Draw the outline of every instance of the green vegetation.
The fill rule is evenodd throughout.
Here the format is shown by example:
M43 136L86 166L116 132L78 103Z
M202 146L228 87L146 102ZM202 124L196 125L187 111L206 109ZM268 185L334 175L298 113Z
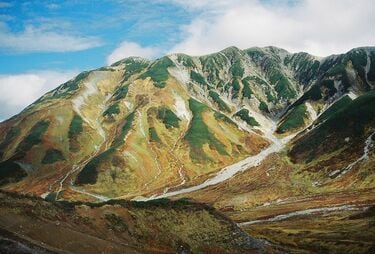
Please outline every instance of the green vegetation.
M300 104L306 101L306 100L310 100L317 101L321 99L322 97L320 87L317 83L316 85L314 85L305 93L304 94L300 99L296 101L296 104Z
M67 89L65 93L67 93L71 91L77 90L79 87L80 82L87 78L88 77L90 73L89 71L85 71L76 76L73 80L68 81L59 87L58 90L63 90ZM60 97L59 95L58 97Z
M191 121L191 125L185 136L185 140L189 143L190 147L190 156L193 160L200 161L209 159L205 154L202 148L204 144L207 144L211 147L209 148L217 150L221 155L227 155L226 148L209 130L208 126L204 122L202 116L203 112L209 110L209 108L203 104L195 100L190 98L189 101L189 107L193 114L193 117Z
M102 161L110 156L110 155L116 150L112 147L90 160L85 166L79 173L74 183L78 185L83 184L95 184L97 180L98 173L97 168Z
M241 78L244 74L244 69L241 65L241 62L238 60L236 61L231 65L230 70L229 70L234 78Z
M263 63L262 67L267 74L269 80L276 90L278 99L292 99L296 97L296 92L293 87L289 80L285 77L280 69L280 62L281 60L278 55L271 55L267 54L260 49L257 48L247 49L247 53L254 61L259 62L261 59Z
M218 53L214 54L213 54L206 56L204 56L199 58L202 64L202 66L203 72L207 74L207 81L211 83L220 82L219 74L221 69L223 69L227 61L226 57L222 54Z
M307 108L305 104L301 104L294 108L289 112L287 114L285 118L279 126L277 130L278 133L282 133L303 127L305 122L304 121L307 116Z
M75 114L73 117L69 127L68 137L71 139L76 137L80 134L82 133L83 129L83 120L80 115Z
M260 101L259 107L259 111L260 110L264 112L269 113L269 109L267 105L264 101Z
M150 127L149 130L149 140L152 142L159 142L161 141L157 133L155 128L154 127Z
M265 55L265 54L261 49L257 48L250 48L246 50L246 52L249 56L251 58L254 60L258 60L264 57Z
M245 82L253 81L257 84L261 86L268 86L268 84L262 79L257 76L249 76L243 79L243 80L247 81Z
M332 80L324 80L319 83L314 85L300 98L293 104L295 105L299 105L304 103L305 101L310 100L317 101L323 98L323 92L321 91L324 91L324 99L327 99L335 94L337 91L334 85L334 81Z
M296 93L292 87L291 83L289 81L280 71L276 71L275 73L270 76L270 80L273 85L275 85L275 89L278 95L278 98L281 99L291 99L296 97Z
M46 201L51 202L55 202L57 200L58 196L59 195L55 192L50 192L45 198Z
M135 116L135 112L133 112L127 116L125 120L125 123L122 128L121 133L113 142L111 147L109 149L90 160L81 171L77 176L75 183L78 184L95 184L97 180L98 172L97 168L104 159L106 159L117 150L117 148L124 144L124 140L126 136L130 130Z
M375 81L375 54L373 51L370 56L370 61L371 61L370 65L370 69L368 73L368 80L373 81Z
M325 121L326 120L343 108L350 104L352 101L350 97L349 96L345 96L341 98L333 104L319 116L318 121L321 122Z
M128 57L113 64L110 66L118 66L124 64L125 66L125 70L123 76L123 82L126 81L133 75L141 72L149 65L150 61L148 60L136 57Z
M65 158L61 151L56 149L48 149L45 154L44 158L42 159L42 163L45 164L52 164L58 161L62 161L66 159Z
M33 146L41 143L42 142L42 138L44 134L47 130L49 126L50 122L43 120L38 122L30 129L29 133L22 141L18 146L16 150L17 153L21 153L22 154L30 150Z
M31 105L36 105L48 100L58 99L69 95L73 94L73 92L79 89L80 85L81 82L88 77L91 72L87 71L81 73L73 79L66 82L58 87L52 91L41 97Z
M235 78L232 82L231 86L232 88L232 98L238 98L239 92L241 88L241 86L238 80L236 79Z
M210 90L209 93L209 95L213 101L217 104L218 108L222 111L230 112L230 109L228 105L220 98L219 94L212 90Z
M132 58L133 57L125 59L126 60L122 62L126 64L125 71L123 77L123 81L127 81L132 75L137 74L144 70L149 64L149 62L142 59Z
M104 111L103 114L104 117L109 117L107 116L112 117L114 115L118 115L120 112L119 104L118 103L114 103L116 104L113 104Z
M235 113L234 116L238 116L240 119L244 121L249 125L253 127L254 126L259 126L259 124L254 118L249 115L249 110L247 109L242 109Z
M69 150L73 152L78 152L80 147L79 146L77 139L79 135L83 132L83 120L79 115L75 114L73 117L69 127L68 135L69 139Z
M250 81L252 81L256 84L262 87L266 94L267 98L268 101L270 102L277 103L277 99L271 93L269 85L262 79L257 76L248 76L242 80L242 82L244 85L243 93L245 97L245 95L246 84L250 84ZM246 94L249 94L248 91ZM252 93L251 89L250 92Z
M19 136L20 132L20 128L17 126L12 126L6 134L6 135L4 139L0 144L0 158L2 158L3 154L3 152L11 143L15 138Z
M108 213L104 215L104 216L107 221L109 228L110 228L115 231L121 232L128 231L128 227L125 220L124 220L120 217L117 215L113 213Z
M188 68L196 68L196 66L193 61L191 57L187 55L183 54L178 54L177 57L177 61L183 65Z
M366 80L365 75L365 68L367 64L367 55L365 51L363 50L354 50L356 51L352 51L347 54L354 68L357 72L361 78L362 80Z
M371 91L357 98L350 103L345 105L340 109L335 112L332 112L327 120L314 129L306 136L300 139L292 149L290 153L291 156L302 155L308 162L320 155L320 151L323 149L325 153L329 153L346 145L345 138L349 137L357 139L363 139L363 135L365 132L365 126L373 126L375 118L375 91Z
M353 55L353 52L349 52L349 53L345 55L341 55L329 70L327 71L326 75L329 79L331 75L336 77L334 78L341 80L345 92L347 88L351 86L351 83L348 77L348 75L346 69L351 58L353 58L356 63L360 62L357 58L357 56ZM353 62L353 66L356 70L361 78L364 79L365 72L364 71L364 67L362 66L354 66Z
M166 107L159 107L158 109L157 118L162 121L167 129L172 128L179 128L179 122L182 120L180 119L179 119L175 113L168 108Z
M199 73L198 73L193 70L191 72L191 79L202 86L208 86L208 85L205 80L203 76Z
M252 94L253 94L253 93L250 87L249 77L242 79L243 88L242 93L243 97L246 98L250 99Z
M291 66L292 68L296 70L296 79L300 81L301 83L305 85L309 83L313 79L316 77L320 64L320 62L309 55L309 54L301 52L302 53L297 53L292 55L291 57L287 56L284 60L284 64L287 65Z
M17 182L23 179L23 178L27 176L27 174L18 164L13 161L9 160L5 160L7 161L0 162L0 186L10 183Z
M167 68L175 66L173 62L167 57L164 57L156 61L149 67L147 71L140 76L140 78L144 79L148 77L150 77L153 81L155 86L159 88L164 88L166 84L166 80L168 79L169 74Z
M219 112L215 112L214 115L214 116L216 120L220 120L227 123L231 124L237 127L237 124L235 122L225 115Z
M115 139L112 145L112 147L114 147L116 149L120 146L124 144L124 140L126 136L129 132L132 126L134 120L135 114L135 112L132 112L127 116L125 120L125 124L123 126L121 130L121 134Z
M113 96L113 100L117 101L118 100L124 99L126 96L128 92L129 86L127 85L123 86L122 86L118 88L115 92Z
M338 63L331 68L329 70L327 74L330 75L334 76L337 75L341 75L346 72L345 67L346 69L346 65L344 63L340 62Z

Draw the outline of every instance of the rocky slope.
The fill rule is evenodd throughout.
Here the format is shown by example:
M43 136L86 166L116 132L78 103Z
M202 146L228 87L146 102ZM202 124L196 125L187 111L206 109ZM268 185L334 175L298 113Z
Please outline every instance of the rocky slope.
M8 190L27 192L59 199L106 198L135 198L141 196L159 195L204 182L225 167L248 160L266 150L273 152L283 149L281 138L296 134L314 121L324 121L323 113L329 106L345 96L352 99L371 90L375 83L375 48L359 48L342 55L335 55L320 59L305 53L292 54L282 49L271 47L240 50L234 46L214 54L194 58L183 54L174 54L152 61L139 58L127 58L110 66L83 73L43 96L19 114L0 124L0 169L2 187ZM297 137L314 135L306 132ZM290 156L296 157L293 149Z
M103 204L83 203L47 203L39 199L28 199L0 194L3 227L9 236L3 242L48 253L58 251L61 241L44 236L19 239L14 229L7 228L15 218L30 227L31 233L40 230L32 221L36 218L45 227L65 221L60 231L50 231L61 233L75 246L74 240L69 238L76 225L82 226L84 231L74 232L90 246L93 236L100 238L101 248L107 248L109 242L118 249L129 248L129 252L160 251L181 252L258 251L258 246L249 247L242 231L233 239L227 235L241 231L205 205L154 199L167 197L171 199L187 198L214 206L249 233L279 246L279 250L291 252L368 253L374 250L375 236L373 230L372 208L375 203L375 144L375 48L370 47L354 49L344 54L318 58L305 53L292 54L276 47L240 49L231 47L214 54L198 57L174 54L152 61L139 58L128 58L107 67L85 72L46 94L17 115L0 124L0 187L5 190L37 195L49 201L64 200L84 202L95 201L108 202ZM39 244L47 239L57 248L45 249ZM117 199L150 200L145 203L114 201ZM202 241L206 236L211 236L208 251ZM175 226L182 221L189 227L182 228ZM150 241L155 232L162 232L159 237ZM202 236L199 240L190 235ZM151 238L142 238L141 233Z

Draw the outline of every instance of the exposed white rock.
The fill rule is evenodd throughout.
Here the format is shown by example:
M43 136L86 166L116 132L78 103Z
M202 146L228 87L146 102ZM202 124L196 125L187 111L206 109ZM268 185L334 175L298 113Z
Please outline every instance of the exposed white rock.
M316 120L318 116L316 111L315 110L309 102L307 102L305 103L308 114L309 112L310 118L313 120L311 121L315 121Z
M188 110L186 105L185 102L182 97L175 92L174 91L175 105L174 104L176 111L178 117L184 119L188 121L190 120L192 116L191 117L191 112Z
M353 100L357 98L358 96L354 93L355 92L349 91L347 95L350 97L348 98L351 98Z
M342 206L327 207L315 208L298 211L293 212L279 215L266 219L261 219L257 220L238 223L238 225L242 227L254 224L262 223L279 221L291 218L292 217L309 215L323 213L341 211L350 211L363 210L368 209L369 205L364 206L358 205L340 205Z

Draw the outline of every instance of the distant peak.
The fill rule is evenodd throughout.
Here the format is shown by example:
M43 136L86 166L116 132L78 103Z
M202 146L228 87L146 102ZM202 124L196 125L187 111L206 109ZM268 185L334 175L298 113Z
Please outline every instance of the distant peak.
M151 62L151 60L141 57L137 56L136 56L130 56L116 62L109 66L117 66L125 64L132 62L143 62L141 63Z
M235 46L231 46L229 47L228 47L220 51L221 52L235 52L233 51L241 52L241 48L240 50L239 48Z

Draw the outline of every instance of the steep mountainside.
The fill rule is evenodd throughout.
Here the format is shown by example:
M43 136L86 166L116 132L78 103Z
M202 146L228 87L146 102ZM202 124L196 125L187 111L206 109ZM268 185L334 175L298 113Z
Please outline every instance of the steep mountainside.
M369 105L374 100L369 93L367 102L349 102L354 98L373 89L375 85L375 48L358 48L341 55L335 55L320 59L305 53L292 54L282 49L271 47L240 50L234 46L214 54L194 58L183 54L174 54L152 61L133 57L122 60L110 66L83 73L46 94L19 114L0 124L0 183L4 189L30 193L54 199L84 199L135 198L141 196L159 195L199 184L215 175L224 180L217 172L228 165L229 177L250 165L253 158L260 162L271 153L280 151L291 138L308 126L312 131L306 130L298 135L290 154L294 161L313 160L319 155L315 152L320 147L307 148L306 144L319 135L324 139L331 127L326 115L335 114L338 103L345 104L353 116L358 105ZM373 113L368 106L362 112L368 119L365 126L372 126ZM343 122L347 118L337 113Z
M231 47L214 54L198 57L175 53L153 61L135 57L127 58L107 67L85 72L46 94L15 116L0 124L0 188L7 191L26 193L46 199L26 197L16 194L0 193L0 249L14 247L47 253L73 250L88 253L97 250L122 253L125 249L129 252L198 253L250 253L284 251L294 253L373 253L375 238L373 214L375 202L375 47L357 48L344 54L318 58L305 53L292 54L276 47L240 49ZM267 241L255 240L243 231ZM82 239L77 246L76 237Z

